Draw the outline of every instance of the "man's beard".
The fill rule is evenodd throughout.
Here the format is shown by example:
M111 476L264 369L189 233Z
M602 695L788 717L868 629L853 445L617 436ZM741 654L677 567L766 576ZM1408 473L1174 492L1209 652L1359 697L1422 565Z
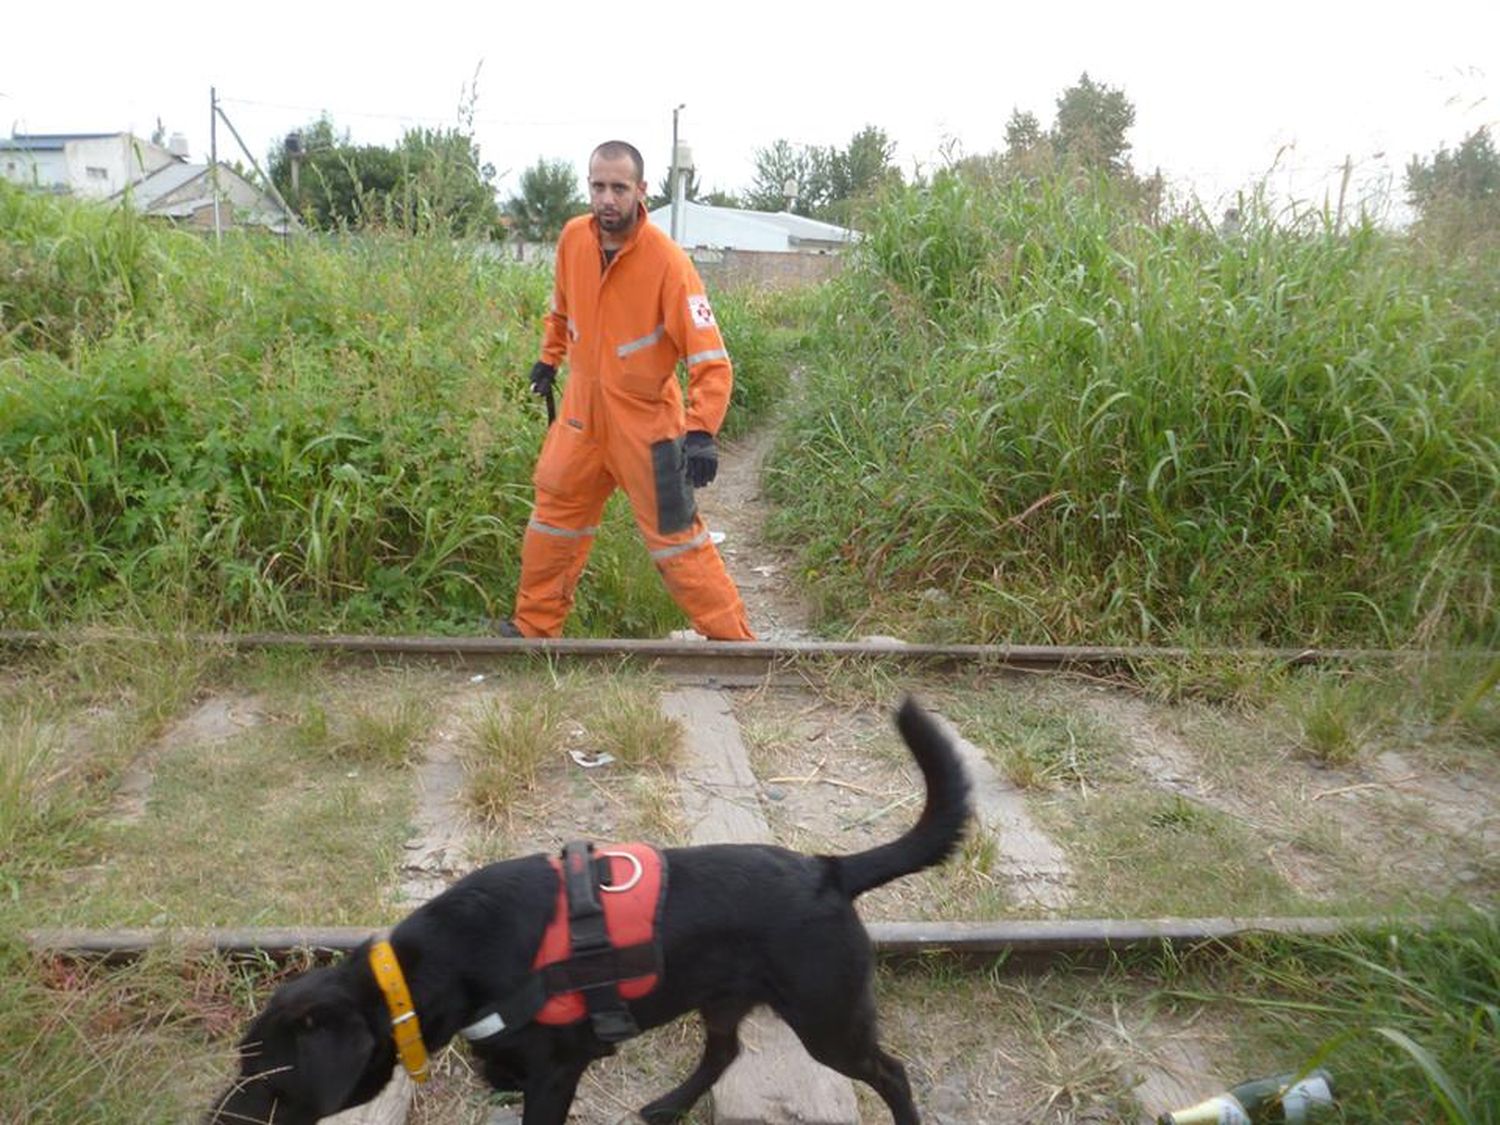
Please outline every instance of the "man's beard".
M595 216L602 229L612 234L623 234L630 230L636 218L635 209L623 212L616 212L613 218L608 218L596 211Z

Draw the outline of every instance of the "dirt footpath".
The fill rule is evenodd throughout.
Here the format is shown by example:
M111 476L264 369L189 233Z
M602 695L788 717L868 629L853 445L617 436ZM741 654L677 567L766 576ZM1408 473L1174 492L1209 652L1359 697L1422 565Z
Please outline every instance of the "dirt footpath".
M712 485L697 492L698 507L711 532L724 535L718 547L746 605L752 629L761 640L782 641L810 639L809 608L795 585L792 556L769 546L763 534L770 507L761 495L761 469L774 441L774 430L765 428L721 447L720 472Z

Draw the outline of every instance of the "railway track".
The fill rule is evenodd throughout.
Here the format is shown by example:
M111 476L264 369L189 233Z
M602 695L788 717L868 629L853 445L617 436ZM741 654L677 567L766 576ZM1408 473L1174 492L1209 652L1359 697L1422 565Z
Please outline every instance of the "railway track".
M391 636L350 634L202 633L187 638L199 644L233 651L300 650L355 657L444 658L473 663L498 662L527 657L577 661L628 660L652 663L668 671L761 677L791 665L846 660L876 660L896 665L969 666L1043 672L1124 668L1147 662L1179 663L1190 660L1230 659L1289 665L1387 663L1415 655L1400 650L1296 648L1192 648L1165 646L1078 646L909 643L888 637L849 641L780 641L734 642L668 639L659 640L569 638L537 640L476 636ZM149 641L153 635L125 630L0 630L0 647L43 649L88 641ZM1461 654L1500 660L1500 652L1474 652Z
M1222 658L1285 665L1388 663L1407 655L1395 651L1298 649L1200 650L1166 647L972 645L929 645L877 639L848 642L760 642L745 644L684 640L516 640L488 637L404 637L267 634L200 634L188 640L238 653L295 650L382 664L451 665L493 673L471 679L497 685L506 667L537 661L606 671L625 662L651 669L681 687L663 695L663 710L678 707L689 735L713 725L679 697L695 692L730 715L728 700L737 689L803 676L821 667L864 662L930 676L1079 673L1094 681L1146 664ZM1255 934L1321 936L1354 929L1381 929L1381 921L1320 916L1068 918L1066 908L1048 908L1049 917L987 921L873 921L868 926L876 952L891 960L937 954L1022 965L1049 964L1070 967L1127 953L1235 946ZM309 951L322 955L346 954L374 932L370 927L165 927L94 929L35 926L23 938L38 958L119 963L162 948L186 956L250 954L282 958ZM983 756L970 747L982 830L992 836L1001 857L1025 848L1028 828L1016 802L995 796L996 780L984 776ZM145 633L0 631L0 648L40 650L103 640L147 644L156 639ZM791 1063L778 1056L772 1073L755 1079L774 1100L801 1080L786 1078L810 1059ZM798 1120L852 1123L847 1108L794 1110ZM740 809L762 805L764 781L753 779L737 800ZM407 1092L381 1110L380 1121L406 1121ZM724 779L697 779L700 788L720 793L730 786ZM743 762L723 776L752 776ZM1009 874L1037 878L1039 870L1022 868ZM815 768L793 781L811 780ZM745 1120L777 1120L772 1114ZM1180 1094L1162 1094L1164 1104Z
M1324 936L1355 930L1380 930L1390 924L1379 919L1313 917L1016 920L989 922L870 922L867 927L876 952L890 958L938 953L1004 956L1028 961L1170 950L1180 952L1214 944L1231 946L1247 938L1269 935ZM122 962L159 949L189 955L266 955L280 960L301 953L341 955L350 953L379 930L355 926L311 928L137 928L111 929L38 928L26 932L26 940L35 955ZM1422 920L1407 920L1402 925L1418 927Z

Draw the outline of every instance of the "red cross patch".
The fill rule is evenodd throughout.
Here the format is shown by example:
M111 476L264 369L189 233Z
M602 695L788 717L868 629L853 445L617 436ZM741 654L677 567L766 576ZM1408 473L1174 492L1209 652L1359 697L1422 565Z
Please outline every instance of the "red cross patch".
M707 328L714 327L716 323L713 311L706 295L700 294L688 295L688 309L694 326L698 328Z

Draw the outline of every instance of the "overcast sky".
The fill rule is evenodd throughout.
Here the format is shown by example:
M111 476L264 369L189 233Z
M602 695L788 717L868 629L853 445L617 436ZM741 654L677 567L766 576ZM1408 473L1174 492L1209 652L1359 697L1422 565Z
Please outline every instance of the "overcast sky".
M276 0L233 6L163 0L143 5L53 2L11 4L0 25L0 129L23 132L133 131L148 137L157 122L186 135L194 160L208 155L211 86L242 137L261 162L286 133L325 112L358 143L393 143L408 126L451 126L477 71L474 130L483 158L498 169L501 198L512 192L521 171L542 156L583 163L594 142L618 136L640 146L654 188L668 163L674 105L704 186L736 190L750 185L756 150L784 137L794 143L843 146L866 123L888 132L903 170L1003 147L1004 123L1017 107L1051 124L1057 96L1083 74L1124 92L1137 110L1130 157L1140 172L1160 168L1174 185L1220 207L1225 194L1267 175L1275 192L1320 200L1348 155L1357 192L1400 191L1403 166L1488 124L1500 142L1500 3L1439 0L1398 6L1311 0L1229 4L1161 2L1003 5L935 0L909 5L826 3L684 4L677 8L587 3L350 5ZM220 154L237 159L236 143L220 128Z

